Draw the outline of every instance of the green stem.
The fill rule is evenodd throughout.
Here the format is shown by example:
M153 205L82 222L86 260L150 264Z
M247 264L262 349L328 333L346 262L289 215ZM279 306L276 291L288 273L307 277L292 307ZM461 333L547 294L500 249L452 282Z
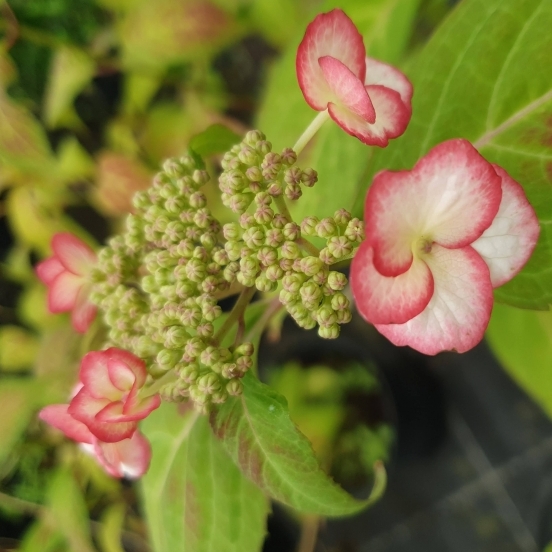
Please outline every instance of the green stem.
M316 257L318 257L320 252L319 249L306 239L304 238L300 238L297 240L297 244L306 251L312 255Z
M214 342L220 344L228 332L243 314L249 303L257 289L253 286L243 290L230 313L222 326L214 336Z
M288 221L293 221L293 219L287 205L284 197L280 195L280 196L275 197L274 200L278 209L281 214L285 216Z
M299 138L293 148L293 149L299 157L299 155L307 144L321 127L329 118L328 110L324 110L318 114Z
M155 394L165 385L172 382L177 380L178 376L175 370L171 370L156 380L148 387L143 389L143 392L139 393L141 398L145 398Z

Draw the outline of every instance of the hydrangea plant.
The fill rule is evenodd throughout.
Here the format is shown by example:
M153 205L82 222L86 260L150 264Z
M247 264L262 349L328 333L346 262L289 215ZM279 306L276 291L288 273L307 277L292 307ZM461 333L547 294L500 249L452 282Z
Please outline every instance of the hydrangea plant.
M336 339L355 309L393 343L433 355L446 350L465 352L481 341L491 316L494 289L511 280L528 261L539 238L539 221L522 188L503 168L486 160L467 139L446 139L422 155L413 167L377 172L367 193L363 221L341 205L321 218L311 214L299 219L294 215L305 191L318 183L316 168L302 167L300 155L328 118L365 145L383 148L406 131L412 112L413 86L401 70L367 56L362 37L346 13L337 9L317 16L307 28L296 55L297 82L307 104L319 113L295 143L277 152L261 130L251 130L221 157L217 178L219 198L227 213L222 217L204 186L212 179L202 158L193 150L166 161L148 189L137 192L123 230L97 252L71 234L57 234L52 241L53 256L37 265L37 274L47 286L50 312L71 311L74 330L100 336L104 344L83 357L77 386L68 404L47 405L39 416L90 451L111 476L137 478L146 474L150 461L158 470L166 454L173 460L183 450L186 473L184 510L208 508L210 485L222 489L224 505L231 510L245 500L244 512L256 523L265 518L267 495L305 513L344 515L356 512L380 496L385 478L382 464L376 464L374 489L367 501L353 499L320 470L308 443L291 422L283 398L257 379L256 354L261 332L284 309L304 331L317 331L321 338ZM246 531L241 520L236 527L217 526L221 542L232 542L232 532ZM148 517L158 519L151 503L155 480L145 478ZM155 437L160 424L173 430L173 442ZM257 538L234 537L249 551L259 544ZM234 462L225 474L216 471L215 462ZM343 267L351 262L350 285ZM190 541L202 537L190 529ZM232 309L222 308L234 296ZM202 471L202 460L212 458ZM177 408L161 403L180 403Z

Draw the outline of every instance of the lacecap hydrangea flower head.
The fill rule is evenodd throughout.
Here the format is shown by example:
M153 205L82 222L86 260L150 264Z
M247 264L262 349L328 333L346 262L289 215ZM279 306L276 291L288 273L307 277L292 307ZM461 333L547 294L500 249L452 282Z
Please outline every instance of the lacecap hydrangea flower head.
M365 206L366 237L353 260L351 270L351 285L359 312L395 345L408 345L426 354L435 354L444 350L467 351L481 340L489 322L493 303L493 289L507 282L519 272L529 258L536 244L540 230L537 218L522 189L503 169L486 161L467 140L455 139L437 145L409 171L383 171L377 174L367 195Z

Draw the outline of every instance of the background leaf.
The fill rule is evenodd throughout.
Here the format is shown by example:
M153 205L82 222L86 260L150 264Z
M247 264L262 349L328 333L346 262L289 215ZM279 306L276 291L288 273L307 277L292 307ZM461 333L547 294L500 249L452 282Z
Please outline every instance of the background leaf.
M265 533L265 519L268 512L267 500L260 490L243 476L214 437L205 418L191 412L181 416L174 404L164 404L144 421L143 430L150 440L154 453L149 471L142 480L142 490L151 539L155 552L215 552L229 550L244 552L259 552Z
M504 167L523 187L541 222L541 237L531 260L515 279L496 291L496 298L515 306L546 309L552 301L552 81L550 74L550 53L552 49L552 4L547 0L466 0L459 4L406 71L414 86L413 117L405 135L383 151L375 151L356 207L356 214L361 214L364 193L376 171L384 168L395 169L410 168L436 144L455 136L470 139L487 159Z
M208 156L214 154L222 154L229 150L234 145L240 142L242 138L226 126L219 124L213 124L204 131L190 139L189 147L196 153L201 156Z
M300 433L290 418L285 398L260 382L248 372L243 379L244 391L242 396L227 400L211 417L211 424L215 433L231 456L247 477L273 498L301 512L330 516L339 516L351 514L362 509L379 498L385 485L384 472L380 471L372 495L365 501L354 499L321 470L310 443L304 435Z
M487 337L491 347L503 366L518 384L552 417L552 312L538 312L512 308L504 305L497 304L494 308L490 323L487 332Z

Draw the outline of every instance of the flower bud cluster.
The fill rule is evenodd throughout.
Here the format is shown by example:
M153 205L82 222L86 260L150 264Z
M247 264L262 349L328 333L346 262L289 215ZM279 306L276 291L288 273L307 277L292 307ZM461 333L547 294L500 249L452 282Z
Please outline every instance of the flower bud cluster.
M239 215L243 214L249 209L256 225L270 226L274 215L272 200L286 197L289 200L297 200L302 194L302 186L311 187L317 182L317 172L311 169L302 170L295 166L297 156L292 149L286 148L279 154L272 151L272 145L260 131L255 130L247 133L243 141L225 154L221 162L223 171L219 179L219 186L221 191L223 204Z
M173 370L178 377L160 390L166 400L181 401L190 399L198 409L205 411L213 404L224 402L228 396L240 394L242 387L240 379L251 365L253 352L251 344L244 344L232 351L219 346L215 338L215 327L222 313L217 296L229 289L231 280L226 277L229 262L225 248L220 245L221 226L207 207L207 201L200 188L209 180L209 175L194 157L188 155L166 161L161 172L155 177L152 187L136 194L133 201L135 213L128 216L124 235L115 238L101 251L92 299L103 311L105 321L109 327L109 339L112 344L127 349L146 360L151 378L158 378Z

